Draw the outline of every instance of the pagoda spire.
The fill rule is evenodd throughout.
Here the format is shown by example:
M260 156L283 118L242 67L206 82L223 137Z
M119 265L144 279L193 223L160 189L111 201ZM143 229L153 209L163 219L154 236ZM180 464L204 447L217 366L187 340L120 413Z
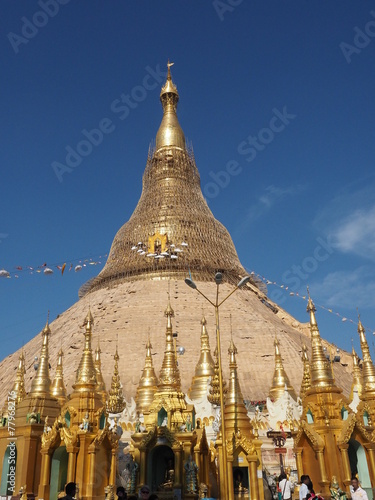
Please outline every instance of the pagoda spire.
M362 396L362 400L371 399L375 397L375 369L371 357L370 352L366 338L365 334L365 330L363 326L359 316L358 323L358 331L360 339L360 343L363 357L363 365L362 371L363 377Z
M190 399L199 400L203 398L207 393L207 387L208 381L214 374L214 362L211 354L209 342L209 338L206 326L207 322L203 315L201 322L201 346L199 359L195 369L195 374L192 380L192 383L188 393Z
M363 389L363 381L361 369L359 365L358 359L358 355L356 353L353 346L352 346L353 373L353 381L350 394L350 398L352 401L354 394L354 390L356 389L358 393L358 396L361 397Z
M98 337L98 343L95 352L94 367L95 367L97 383L96 390L101 396L104 402L108 394L107 393L106 388L104 380L101 369L101 354L100 341Z
M163 108L163 118L156 136L156 151L157 151L165 147L176 147L185 150L185 137L177 117L177 107L179 96L176 85L173 83L170 69L173 64L168 61L167 65L168 69L166 84L161 88L160 98Z
M51 382L49 374L49 355L48 351L49 337L51 335L51 331L49 325L49 320L47 317L47 321L45 326L41 333L43 338L41 352L38 366L35 378L32 381L30 394L35 397L36 396L50 396Z
M157 388L158 382L153 365L152 356L152 346L149 337L146 346L146 355L144 368L142 372L137 390L136 398L135 398L138 410L142 412L148 409L152 402Z
M309 294L308 298L307 311L310 315L310 327L312 348L311 363L310 362L311 370L311 388L334 387L334 380L331 363L327 358L324 352L320 335L315 315L316 308Z
M311 372L309 360L307 350L307 346L303 343L302 350L302 356L303 366L304 368L303 375L300 392L300 397L302 400L308 390L310 389L311 385Z
M209 393L207 397L208 401L213 405L220 406L220 391L219 374L219 370L218 351L216 346L214 353L215 362L214 363L214 371L210 384ZM223 389L225 395L227 393L226 382L223 378Z
M165 316L167 317L166 338L166 345L162 365L159 376L158 389L166 391L181 391L181 384L180 375L177 362L173 339L172 322L172 317L174 317L174 312L171 306L169 295L168 296L168 303L165 312Z
M117 344L116 346L116 351L114 357L115 364L114 365L114 372L112 378L111 386L107 403L107 408L110 413L117 414L121 413L125 409L126 405L125 400L123 396L122 387L119 374L118 365L119 358Z
M55 376L51 388L51 393L59 402L61 406L65 403L67 399L67 395L66 388L64 383L63 374L63 357L64 355L61 347L58 354L58 359Z
M26 394L25 387L24 376L26 372L25 367L25 358L23 348L19 357L19 361L14 384L11 391L17 404L21 402L25 398Z
M76 381L73 387L75 391L81 392L94 391L97 384L96 372L93 359L91 343L92 339L92 327L94 323L90 308L83 324L85 331L85 344L84 349L76 374Z
M229 367L230 375L228 389L225 401L224 413L225 421L225 426L227 437L232 436L233 432L236 433L241 430L242 434L246 432L251 433L251 425L244 402L244 401L238 377L237 368L238 368L236 360L237 349L231 337L228 353L230 358L229 361Z
M296 401L297 397L295 392L291 384L283 366L282 359L279 346L279 341L276 336L274 341L275 351L275 367L272 384L269 393L270 398L275 401L282 397L286 388L291 397Z

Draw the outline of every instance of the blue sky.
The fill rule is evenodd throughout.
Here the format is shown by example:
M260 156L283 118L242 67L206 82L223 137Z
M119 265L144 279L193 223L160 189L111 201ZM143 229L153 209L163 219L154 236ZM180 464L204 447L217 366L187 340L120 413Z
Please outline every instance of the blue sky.
M76 301L80 285L99 272L103 264L87 265L80 273L68 272L70 263L86 257L103 263L116 232L130 216L139 199L149 143L155 138L162 114L159 100L160 80L168 58L175 62L171 72L180 92L179 119L187 138L192 141L203 190L213 214L229 229L244 267L290 289L286 291L269 284L269 295L300 320L307 321L304 302L289 292L304 293L308 283L315 302L355 320L358 306L364 324L375 331L375 187L374 166L375 10L372 2L336 1L213 1L107 2L95 0L66 1L3 0L0 32L1 80L1 128L0 267L10 271L12 279L0 279L1 306L0 323L1 358L14 351L40 331L50 308L52 320ZM358 346L355 326L325 311L317 311L321 335L350 350L352 336ZM66 164L67 147L74 150L90 131L101 126L105 131L95 147L58 177L51 165ZM37 266L46 263L56 272L51 276L15 270L15 266ZM127 108L118 109L122 94L135 96ZM53 266L68 262L64 276Z

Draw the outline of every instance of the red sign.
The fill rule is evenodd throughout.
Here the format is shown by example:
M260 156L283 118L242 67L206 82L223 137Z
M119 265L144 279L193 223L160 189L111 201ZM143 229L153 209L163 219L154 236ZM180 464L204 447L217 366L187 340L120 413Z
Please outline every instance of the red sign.
M287 449L285 448L279 447L281 448L275 448L275 453L280 454L285 454L287 453Z

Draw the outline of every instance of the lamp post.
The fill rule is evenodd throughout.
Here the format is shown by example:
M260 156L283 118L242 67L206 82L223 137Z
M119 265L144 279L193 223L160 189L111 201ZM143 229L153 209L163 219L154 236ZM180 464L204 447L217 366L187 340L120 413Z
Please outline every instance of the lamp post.
M202 292L198 288L194 281L190 278L185 278L185 283L191 288L195 290L209 302L215 308L216 336L217 348L218 354L219 376L220 403L221 411L221 429L222 439L223 459L224 465L222 473L223 473L223 480L225 493L220 495L224 498L231 497L230 493L228 490L227 463L227 454L225 430L224 405L223 380L222 375L221 345L220 340L219 311L219 307L235 292L249 281L250 277L246 276L240 280L236 287L223 299L219 303L219 287L222 281L222 273L218 272L215 274L216 290L216 298L214 302L210 299Z

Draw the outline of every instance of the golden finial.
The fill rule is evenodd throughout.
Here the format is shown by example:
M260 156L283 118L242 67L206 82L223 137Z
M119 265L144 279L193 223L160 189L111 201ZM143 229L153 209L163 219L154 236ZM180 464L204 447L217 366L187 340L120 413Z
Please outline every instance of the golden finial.
M25 358L24 353L22 347L21 353L19 357L19 361L15 381L13 387L11 391L16 402L16 404L20 403L26 395L25 387L24 376L26 372L25 365Z
M280 355L279 342L277 336L275 336L274 344L275 350L275 367L272 384L269 393L270 398L276 401L283 396L286 387L288 392L295 401L297 400L297 397L283 366L281 354Z
M360 319L360 315L358 313L358 331L360 339L360 343L363 357L362 372L363 379L362 394L362 399L372 399L375 395L375 369L372 361L368 344L366 338L365 334L365 330L362 324Z
M95 365L97 383L96 390L101 396L104 402L106 400L107 394L106 388L104 380L101 369L101 356L100 339L98 335L98 342L97 346L95 350L95 354L94 367Z
M334 386L334 380L331 362L327 358L324 352L320 335L315 315L316 308L310 296L309 290L307 287L308 295L308 299L307 310L310 314L310 326L312 350L311 361L310 365L311 369L311 384L312 388Z
M92 352L91 342L92 338L92 326L94 322L90 309L84 321L85 333L85 344L83 353L76 374L76 381L73 387L75 391L83 392L95 390L97 384L96 373Z
M149 334L147 343L146 344L146 355L144 367L140 379L135 400L137 405L137 409L142 412L148 409L152 402L157 388L158 382L153 365L152 356L152 347Z
M49 375L49 359L48 348L49 338L51 331L49 325L49 312L48 310L47 320L46 324L42 331L42 347L38 366L36 375L32 382L30 394L33 396L41 395L39 396L49 396L50 394L51 381Z
M166 338L166 345L161 370L159 376L158 388L169 391L181 390L181 382L173 340L172 323L171 318L174 317L174 312L171 306L169 294L168 295L168 303L165 312L165 316L167 317Z
M55 376L52 383L51 389L51 393L59 402L61 406L66 402L67 396L66 388L64 383L63 374L63 351L61 346L58 355L58 359L57 363Z
M207 385L210 378L214 376L214 363L210 349L208 333L206 327L207 322L203 314L201 321L201 346L199 359L195 369L195 374L192 380L192 383L188 393L190 399L199 400L205 396L207 392Z
M107 408L110 413L117 414L121 413L125 409L126 405L125 400L123 396L122 387L119 374L118 365L119 357L117 344L116 346L116 351L114 357L115 362L114 365L114 372L112 377L111 388L109 392L109 395L107 404Z
M251 432L251 424L248 417L238 377L236 357L237 349L233 341L233 338L231 338L228 352L230 357L229 364L229 368L230 374L227 394L226 395L224 409L226 436L228 437L233 435L233 433L237 434L239 431L244 434Z
M310 365L307 350L307 346L303 343L302 350L302 358L304 370L303 375L300 392L300 397L302 400L309 388L310 390L311 384L311 380Z
M160 98L163 108L163 118L156 136L156 151L164 147L176 147L181 149L185 149L185 137L181 127L178 121L177 115L176 113L179 96L176 85L173 83L170 68L174 63L167 62L168 71L166 82L161 90Z
M358 362L358 357L353 346L352 345L352 350L353 372L353 381L350 394L350 398L352 401L354 394L354 390L356 389L358 393L358 396L361 397L363 389L363 383L362 372Z

